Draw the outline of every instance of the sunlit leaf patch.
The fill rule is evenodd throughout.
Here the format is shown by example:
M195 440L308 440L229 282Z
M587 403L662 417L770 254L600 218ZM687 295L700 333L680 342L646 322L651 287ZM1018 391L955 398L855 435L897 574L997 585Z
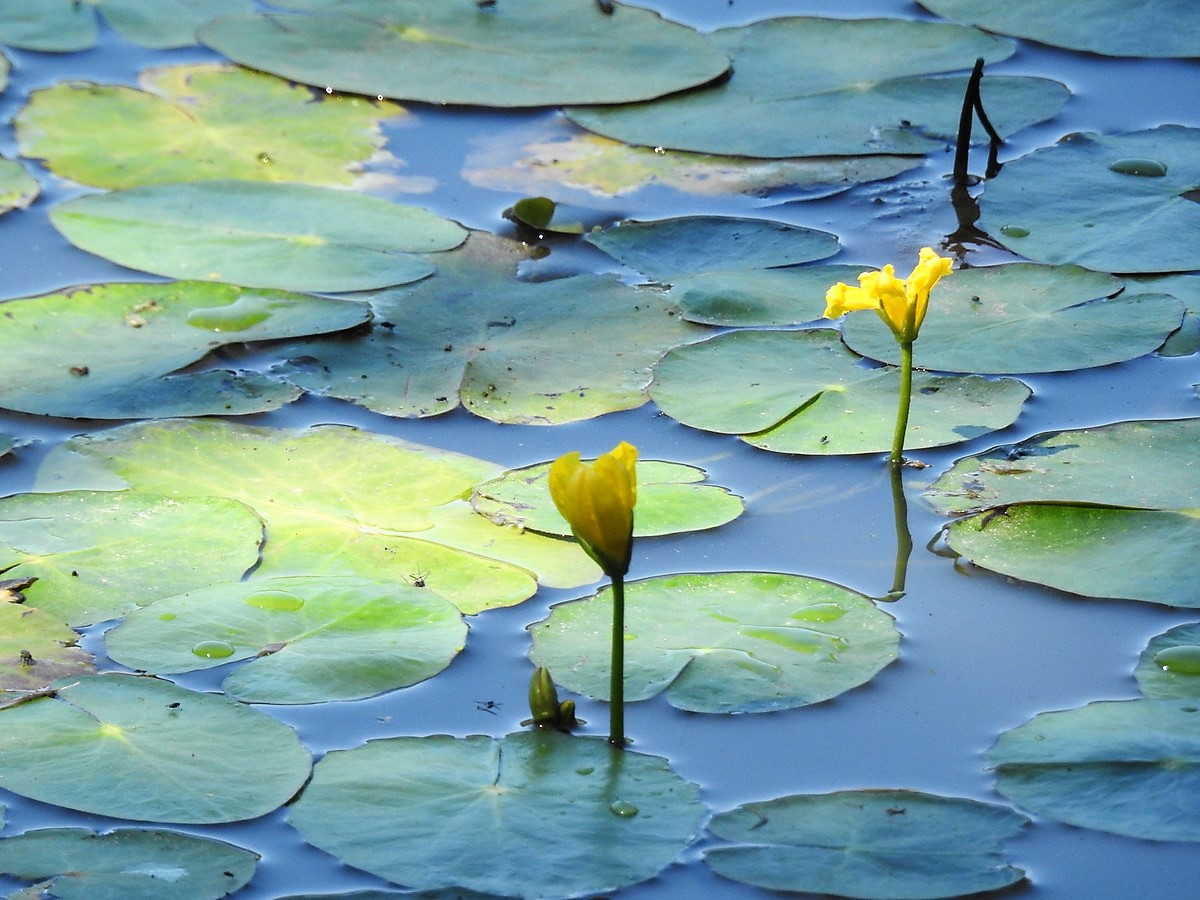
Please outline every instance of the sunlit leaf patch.
M151 6L140 0L5 0L4 16L0 20L0 42L28 50L62 52L85 50L94 46L98 36L97 9L107 24L128 40L146 47L161 49L194 45L196 28L215 16L244 11L250 4L244 0L157 0Z
M1200 709L1194 699L1170 700L1097 701L1080 708L1039 714L1026 724L1002 734L987 756L996 771L998 791L1023 809L1077 826L1139 838L1167 841L1200 841L1200 810L1192 800L1200 789Z
M716 815L707 827L713 835L735 844L712 847L703 854L708 865L721 876L771 890L885 900L955 897L1003 888L1024 880L1024 872L1006 862L1000 844L1017 835L1030 822L1025 816L1001 806L904 790L856 790L813 795L796 795L749 803Z
M671 350L656 367L650 395L666 414L691 427L737 435L754 446L777 452L822 455L882 452L891 447L895 404L899 388L899 370L893 367L867 368L846 348L835 331L824 329L809 331L745 331L728 333L704 342ZM945 445L969 440L1013 423L1031 391L1015 379L990 380L977 376L940 376L916 373L906 446L910 449Z
M82 828L46 828L0 839L0 873L38 883L28 890L63 900L217 900L242 888L253 876L259 856L253 852L210 838L156 829L118 829L101 833Z
M1200 700L1200 624L1192 623L1179 626L1153 638L1141 655L1134 673L1143 694L1150 699L1187 699Z
M270 14L222 17L199 31L201 41L236 62L299 82L342 91L434 103L508 107L553 106L571 103L624 103L645 100L704 84L724 74L730 61L700 34L643 9L623 6L621 15L605 15L592 0L523 0L519 3L459 4L435 0L289 0L278 5L313 11L313 15Z
M115 661L135 669L159 673L180 673L247 660L226 678L221 686L228 695L253 703L310 703L363 698L425 680L443 669L462 648L467 630L457 609L442 597L398 579L388 582L350 577L303 577L255 579L212 586L156 602L152 608L130 616L122 625L106 633L106 650Z
M996 62L1013 54L1014 43L968 28L942 23L884 19L841 20L790 16L712 32L711 41L734 60L732 77L714 87L636 106L574 107L566 110L571 119L591 131L632 144L703 153L768 158L884 154L923 154L939 150L956 134L966 77L930 77L967 69L978 56ZM1061 83L1030 77L988 76L981 91L990 118L1003 135L1053 117L1070 93Z
M193 824L237 821L259 817L287 802L307 779L312 760L290 728L264 714L215 694L193 692L154 678L121 674L73 677L54 684L55 693L0 710L0 786L40 802L116 818Z
M148 69L139 75L139 87L66 81L34 91L14 122L22 156L42 159L54 173L87 185L115 188L219 178L332 185L351 185L364 163L383 146L380 121L404 112L394 104L351 97L315 95L310 89L289 84L278 78L227 65L209 63Z
M354 749L330 752L315 767L313 780L290 810L289 819L306 840L348 864L415 889L454 887L537 900L590 896L649 879L668 865L693 841L707 813L696 786L677 776L663 758L612 748L605 740L538 731L510 734L498 739L478 735L460 738L442 735L374 740Z
M822 702L866 682L896 658L899 635L891 618L866 598L846 588L804 576L756 572L664 576L628 583L626 590L625 635L625 699L632 702L664 693L668 702L680 709L705 713L766 712ZM548 668L557 684L602 700L609 696L608 646L612 619L611 588L606 587L590 598L556 605L548 618L531 626L533 662Z
M452 249L467 238L464 228L423 209L350 192L312 186L218 179L180 184L151 185L103 194L86 195L59 204L50 211L51 222L76 246L130 268L174 278L203 280L288 290L340 292L366 290L416 281L434 272L435 264L415 254Z
M15 209L27 208L40 193L40 187L36 179L27 172L22 164L14 160L0 159L0 215Z

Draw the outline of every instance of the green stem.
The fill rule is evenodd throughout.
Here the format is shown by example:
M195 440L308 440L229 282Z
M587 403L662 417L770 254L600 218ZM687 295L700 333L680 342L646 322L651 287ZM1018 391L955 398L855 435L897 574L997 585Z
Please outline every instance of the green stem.
M618 748L624 748L626 742L624 732L624 619L625 605L623 576L612 576L613 610L610 686L610 728L609 743Z
M907 428L912 389L913 342L909 341L900 341L901 355L901 381L896 423L894 432L892 449L888 460L890 465L897 467L903 463L903 451Z
M907 570L913 547L913 542L908 523L908 507L902 479L902 468L893 466L890 472L897 546L892 588L884 599L899 600L905 592Z

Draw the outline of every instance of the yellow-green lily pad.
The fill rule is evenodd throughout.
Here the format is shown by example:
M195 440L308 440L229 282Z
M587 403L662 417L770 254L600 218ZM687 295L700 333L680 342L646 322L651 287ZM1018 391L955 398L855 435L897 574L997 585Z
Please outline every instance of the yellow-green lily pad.
M6 159L0 159L0 215L10 210L27 208L40 193L40 186L36 179L28 173L20 162Z
M77 646L79 635L61 620L43 610L10 601L11 589L0 585L4 592L0 597L0 707L28 693L42 690L54 681L74 675L92 674L96 671L92 655Z

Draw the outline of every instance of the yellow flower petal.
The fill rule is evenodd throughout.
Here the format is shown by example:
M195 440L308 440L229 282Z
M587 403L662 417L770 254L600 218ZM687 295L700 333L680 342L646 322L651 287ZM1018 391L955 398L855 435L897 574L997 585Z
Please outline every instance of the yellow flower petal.
M583 462L578 452L568 453L558 458L551 466L548 479L552 499L583 548L611 578L623 576L628 570L632 547L633 509L636 502L636 448L623 441L613 450L590 463Z
M865 309L874 309L900 343L914 341L926 314L930 291L942 277L951 274L952 260L938 256L933 249L926 247L920 251L918 264L907 279L896 278L892 264L885 265L879 272L865 272L860 275L858 289L839 282L830 288L826 295L825 318L836 318L847 312Z

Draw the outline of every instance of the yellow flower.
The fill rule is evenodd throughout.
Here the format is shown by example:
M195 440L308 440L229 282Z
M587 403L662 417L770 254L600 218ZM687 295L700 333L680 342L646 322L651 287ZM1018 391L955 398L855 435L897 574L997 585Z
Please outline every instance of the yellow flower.
M864 272L859 277L859 288L839 283L830 288L826 296L827 306L823 316L833 319L851 311L869 309L875 310L892 331L897 341L903 343L915 340L925 316L931 289L942 277L951 274L952 259L939 257L933 249L926 247L920 251L919 262L907 279L896 278L893 265L887 264L880 272Z
M555 460L550 469L548 479L552 499L583 548L611 578L623 577L628 570L632 550L633 510L636 500L636 481L635 468L637 448L624 442L591 463L582 462L578 452L568 453Z

